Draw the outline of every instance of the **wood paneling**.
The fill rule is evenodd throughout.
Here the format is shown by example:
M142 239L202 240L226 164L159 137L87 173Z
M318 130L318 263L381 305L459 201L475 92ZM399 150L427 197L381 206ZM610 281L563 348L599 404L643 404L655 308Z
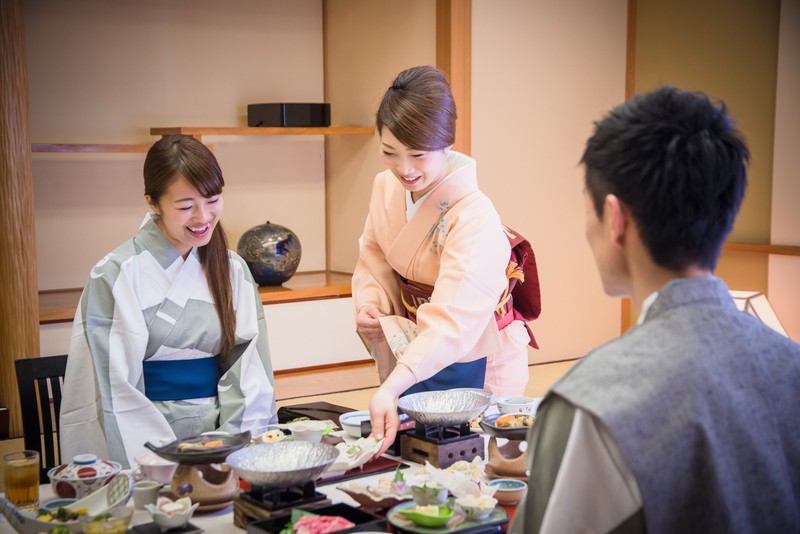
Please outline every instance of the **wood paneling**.
M3 177L0 192L0 277L3 288L0 298L1 315L0 320L0 403L10 409L10 430L12 436L21 435L22 429L15 375L14 359L39 356L38 314L35 223L30 150L28 86L25 45L25 35L21 0L0 1L0 47L3 51L0 61L0 140L0 173Z
M456 124L456 139L453 149L468 155L471 153L471 59L472 9L471 0L437 0L436 11L436 56L437 66L448 75L454 99L456 103L458 118Z

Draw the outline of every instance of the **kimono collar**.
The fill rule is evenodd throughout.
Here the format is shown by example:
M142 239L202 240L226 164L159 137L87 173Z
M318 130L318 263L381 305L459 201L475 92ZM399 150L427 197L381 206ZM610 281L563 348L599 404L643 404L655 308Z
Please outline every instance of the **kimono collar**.
M643 322L648 322L669 311L681 307L693 305L706 305L735 308L735 304L724 281L716 277L709 276L694 278L676 278L667 283L658 291L658 295L645 312L646 316Z
M148 212L145 217L134 240L137 245L137 251L146 250L153 256L162 268L166 269L175 263L178 259L183 260L177 249L162 231L156 223L152 212ZM199 260L197 248L193 247L190 254L195 256Z

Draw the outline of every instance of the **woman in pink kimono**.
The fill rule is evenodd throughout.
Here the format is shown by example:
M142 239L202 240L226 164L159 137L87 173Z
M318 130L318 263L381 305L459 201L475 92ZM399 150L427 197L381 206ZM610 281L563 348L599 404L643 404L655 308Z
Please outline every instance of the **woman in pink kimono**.
M455 139L456 106L445 76L435 67L416 67L400 73L384 96L377 113L376 127L380 136L382 160L388 169L375 177L365 230L359 241L360 252L352 283L358 333L376 359L382 383L369 405L375 438L386 437L385 448L393 442L399 422L395 406L398 396L420 391L470 387L488 388L496 395L523 395L528 379L527 345L533 342L526 325L511 305L509 282L520 274L511 261L510 239L491 201L478 189L475 160L450 149ZM538 306L538 280L534 281L536 292Z

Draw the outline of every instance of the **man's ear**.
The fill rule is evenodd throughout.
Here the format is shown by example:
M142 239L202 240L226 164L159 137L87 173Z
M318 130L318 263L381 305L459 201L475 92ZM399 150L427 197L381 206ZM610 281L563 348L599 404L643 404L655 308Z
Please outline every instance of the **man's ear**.
M625 206L614 194L609 194L605 197L604 206L605 221L611 242L616 245L623 245L625 241L625 236L630 222L629 218L629 214Z

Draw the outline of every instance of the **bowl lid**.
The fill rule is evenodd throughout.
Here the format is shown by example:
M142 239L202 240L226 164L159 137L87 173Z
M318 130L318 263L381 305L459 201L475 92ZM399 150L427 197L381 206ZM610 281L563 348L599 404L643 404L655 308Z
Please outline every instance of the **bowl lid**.
M91 479L116 474L122 469L119 463L108 460L99 460L95 454L79 454L74 457L72 462L67 464L62 464L52 469L49 474L53 478L60 480Z

